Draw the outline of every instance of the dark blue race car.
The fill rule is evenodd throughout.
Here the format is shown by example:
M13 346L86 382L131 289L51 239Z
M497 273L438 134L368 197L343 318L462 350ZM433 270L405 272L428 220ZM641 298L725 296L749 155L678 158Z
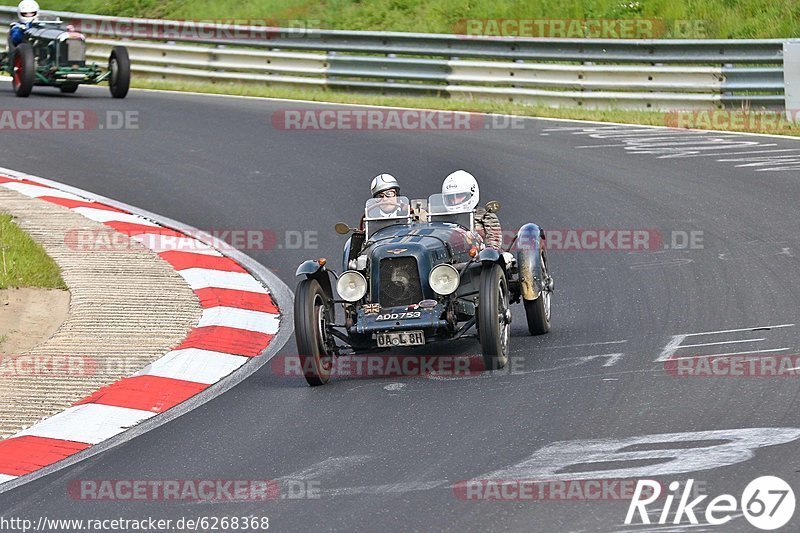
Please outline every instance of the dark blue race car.
M294 316L297 347L308 383L313 386L327 383L331 376L333 357L379 349L423 345L431 342L458 339L475 326L486 369L501 369L508 361L512 303L523 301L530 333L537 336L550 330L550 305L553 286L542 229L532 223L523 225L506 251L487 248L475 228L473 210L461 211L444 205L442 195L438 194L427 199L410 201L405 196L367 201L363 228L356 230L339 223L335 229L341 234L352 234L345 247L342 273L331 270L325 259L305 261L296 272L303 277L296 290ZM495 213L500 207L498 202L490 202L485 209Z

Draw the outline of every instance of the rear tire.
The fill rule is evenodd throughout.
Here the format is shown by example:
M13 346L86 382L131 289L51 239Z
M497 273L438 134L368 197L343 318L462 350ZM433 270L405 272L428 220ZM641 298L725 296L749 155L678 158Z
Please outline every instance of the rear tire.
M294 314L296 344L303 373L307 383L311 386L318 386L326 384L330 380L333 363L332 355L328 353L327 332L326 326L332 322L332 311L327 304L328 298L317 280L305 279L299 283L295 293Z
M508 347L510 336L510 314L508 285L503 269L497 264L482 267L479 292L478 320L480 327L479 333L485 370L494 370L503 368L508 360Z
M68 94L73 94L77 91L78 87L78 83L71 83L69 84L65 84L60 86L59 88L61 92L61 93Z
M109 80L109 87L113 98L125 98L129 90L131 78L131 66L128 52L126 48L122 46L115 46L112 50L109 60L109 70L111 73Z
M35 61L33 49L29 43L23 42L16 46L11 54L10 63L12 74L12 86L17 97L27 97L31 94L35 81Z

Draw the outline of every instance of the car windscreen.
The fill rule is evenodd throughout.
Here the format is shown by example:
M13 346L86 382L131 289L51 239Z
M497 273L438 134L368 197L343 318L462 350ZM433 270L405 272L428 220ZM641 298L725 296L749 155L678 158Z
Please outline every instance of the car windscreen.
M366 203L365 210L365 214L366 220L406 219L410 217L410 202L408 198L403 196L398 197L378 198L369 199Z

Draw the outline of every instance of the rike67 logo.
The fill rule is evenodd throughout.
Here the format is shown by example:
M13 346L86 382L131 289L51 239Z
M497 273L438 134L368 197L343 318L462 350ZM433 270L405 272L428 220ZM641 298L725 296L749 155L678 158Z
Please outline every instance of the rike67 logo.
M745 488L739 500L729 494L719 495L708 501L702 514L706 524L717 526L726 524L741 513L751 525L760 530L775 530L787 524L794 514L796 504L794 492L789 484L780 478L772 476L762 476L750 482ZM636 523L651 524L651 513L658 517L657 524L664 525L670 523L676 525L680 524L685 520L694 525L699 525L698 515L702 513L699 508L709 495L701 495L690 501L694 480L690 479L683 485L683 490L678 493L682 484L677 481L670 482L665 498L662 494L662 485L655 480L638 480L624 523L630 525ZM647 506L659 501L654 510L648 510ZM672 507L676 498L678 502L673 515ZM659 511L662 501L664 506ZM638 520L634 519L638 513Z

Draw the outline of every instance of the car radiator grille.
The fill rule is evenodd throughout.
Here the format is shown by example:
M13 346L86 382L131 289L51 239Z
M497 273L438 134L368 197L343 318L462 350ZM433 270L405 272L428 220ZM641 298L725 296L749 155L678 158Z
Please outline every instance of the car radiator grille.
M86 45L84 41L80 39L69 39L65 42L66 46L66 51L67 61L71 63L82 62L85 60L86 49Z
M380 303L383 308L412 305L420 302L423 298L418 268L416 259L412 257L403 257L399 258L385 258L380 261Z

